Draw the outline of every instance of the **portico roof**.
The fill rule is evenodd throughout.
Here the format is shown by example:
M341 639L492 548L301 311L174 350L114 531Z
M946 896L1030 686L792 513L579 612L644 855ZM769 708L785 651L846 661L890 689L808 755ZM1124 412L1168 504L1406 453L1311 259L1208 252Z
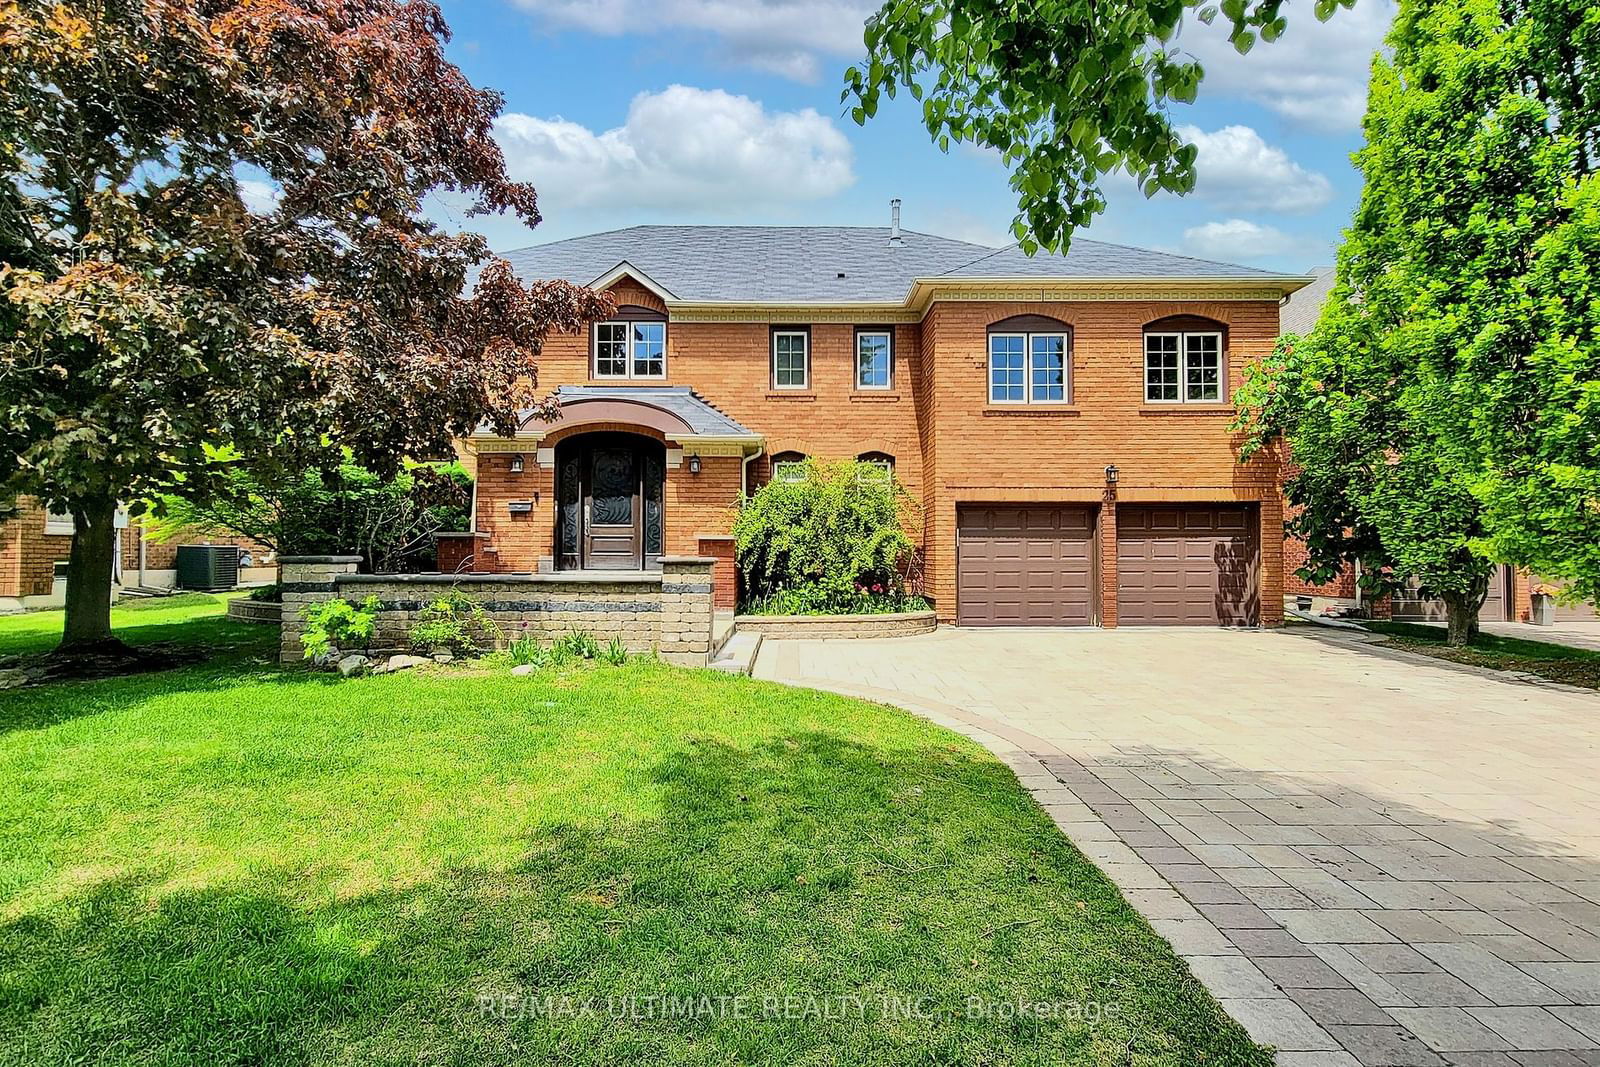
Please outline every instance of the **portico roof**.
M665 437L685 443L721 443L759 446L764 438L715 407L687 385L564 385L555 392L561 413L552 421L539 420L530 412L520 417L517 439L541 439L554 430L588 423L627 424L656 430ZM473 436L481 440L496 437L486 426Z

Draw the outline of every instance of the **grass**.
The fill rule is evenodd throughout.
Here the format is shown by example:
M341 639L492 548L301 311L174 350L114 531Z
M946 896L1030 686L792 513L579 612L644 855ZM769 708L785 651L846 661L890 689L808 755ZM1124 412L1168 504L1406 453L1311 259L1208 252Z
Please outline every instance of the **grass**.
M1600 690L1600 652L1547 642L1482 633L1466 648L1452 648L1446 644L1444 628L1413 623L1374 621L1361 624L1369 631L1384 635L1388 645L1458 663L1500 670L1525 672L1558 682Z
M413 1064L948 1064L1262 1065L1270 1063L1092 866L1064 840L1004 767L975 744L899 711L841 697L645 662L548 670L527 678L431 669L345 681L272 664L273 630L218 621L219 605L193 605L188 623L118 613L124 636L230 640L222 655L198 667L130 678L43 686L0 696L0 1056L0 1063ZM0 619L0 641L25 645L40 619ZM1057 1004L1056 1018L1016 1017L1016 1002Z

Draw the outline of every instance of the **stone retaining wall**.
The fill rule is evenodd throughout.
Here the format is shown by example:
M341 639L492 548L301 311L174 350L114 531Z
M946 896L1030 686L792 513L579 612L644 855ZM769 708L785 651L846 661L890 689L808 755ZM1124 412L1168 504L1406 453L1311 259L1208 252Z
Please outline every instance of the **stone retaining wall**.
M740 615L735 618L736 630L759 633L768 638L881 638L906 636L931 632L937 627L936 613L932 611L866 615L789 616Z
M253 600L246 597L235 597L227 601L226 615L231 620L256 623L279 623L282 615L282 606L281 602Z
M306 627L300 614L308 604L338 596L358 605L369 596L377 596L382 604L372 645L375 651L408 650L409 633L418 613L431 602L454 589L479 603L498 626L502 644L527 631L546 641L578 629L605 643L619 637L631 652L656 652L666 661L687 666L704 666L709 656L712 618L712 558L663 556L659 572L559 572L551 574L474 574L356 575L357 557L283 557L283 599L281 661L297 662L303 658L300 637Z

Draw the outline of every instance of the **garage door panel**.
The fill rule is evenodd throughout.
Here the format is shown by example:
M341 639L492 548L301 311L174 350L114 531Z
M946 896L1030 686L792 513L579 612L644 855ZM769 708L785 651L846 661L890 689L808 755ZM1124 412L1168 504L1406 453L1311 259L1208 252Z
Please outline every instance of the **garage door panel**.
M1095 527L1092 510L1084 507L1001 506L963 508L958 511L957 614L962 625L1089 625L1094 617L1093 545Z
M1128 506L1118 512L1118 619L1129 625L1254 625L1259 617L1258 569L1254 511L1246 507Z

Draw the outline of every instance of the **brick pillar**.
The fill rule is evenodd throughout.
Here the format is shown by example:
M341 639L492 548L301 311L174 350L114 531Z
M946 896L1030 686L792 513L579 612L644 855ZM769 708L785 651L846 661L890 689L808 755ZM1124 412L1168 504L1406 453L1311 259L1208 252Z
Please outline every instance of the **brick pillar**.
M1284 619L1285 566L1285 540L1283 502L1281 496L1275 493L1264 498L1259 505L1259 550L1260 572L1258 579L1260 625L1267 627L1282 626Z
M712 557L690 556L662 556L661 561L662 571L659 652L664 661L681 666L705 666L709 661L713 615L713 568L717 561Z
M700 556L716 560L712 573L714 610L734 611L737 599L737 580L734 539L730 536L701 536L698 540Z
M1108 487L1104 494L1098 517L1100 589L1100 625L1104 628L1116 628L1118 624L1117 593L1118 572L1117 561L1117 506L1115 489Z
M309 604L331 599L337 595L338 576L355 573L362 557L351 555L333 556L285 556L279 558L282 609L280 629L280 663L299 663L304 657L300 637L306 627L300 615Z

